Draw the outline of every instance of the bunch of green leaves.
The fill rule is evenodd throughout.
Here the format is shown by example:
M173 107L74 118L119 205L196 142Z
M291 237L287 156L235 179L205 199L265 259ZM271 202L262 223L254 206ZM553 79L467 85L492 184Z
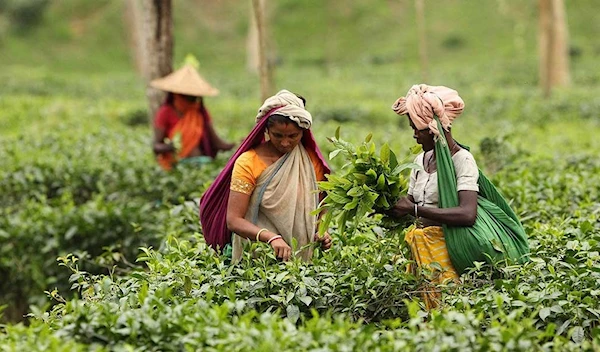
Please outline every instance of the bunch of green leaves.
M320 212L325 209L329 210L321 222L319 228L321 234L327 229L334 219L341 235L345 233L348 220L353 219L355 229L365 217L372 212L383 213L391 208L401 196L406 195L409 181L402 171L420 167L416 164L411 162L399 162L396 155L390 148L387 143L383 144L378 153L376 146L372 140L372 134L368 134L362 143L358 146L339 138L339 126L334 137L328 138L335 148L329 155L330 160L341 154L348 162L342 167L340 175L327 175L327 181L319 182L319 189L327 193L316 212ZM420 151L420 146L411 149L412 154ZM389 221L385 221L383 226L391 226Z

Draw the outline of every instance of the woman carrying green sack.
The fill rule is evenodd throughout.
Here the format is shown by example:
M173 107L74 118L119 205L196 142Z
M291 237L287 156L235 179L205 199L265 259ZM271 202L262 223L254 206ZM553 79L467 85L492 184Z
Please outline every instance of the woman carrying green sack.
M408 195L400 199L390 212L390 216L401 217L409 214L415 216L417 224L408 230L405 237L417 265L428 269L432 272L431 283L438 284L451 280L458 281L459 275L476 261L496 262L502 260L521 263L528 260L529 248L525 232L519 220L495 187L481 172L468 148L455 141L450 131L453 120L461 115L465 104L455 90L442 86L430 86L422 84L411 87L406 96L398 99L391 108L399 115L407 115L416 140L423 148L423 152L416 157L415 162L423 168L411 171ZM440 294L433 288L424 296L427 308L438 306Z

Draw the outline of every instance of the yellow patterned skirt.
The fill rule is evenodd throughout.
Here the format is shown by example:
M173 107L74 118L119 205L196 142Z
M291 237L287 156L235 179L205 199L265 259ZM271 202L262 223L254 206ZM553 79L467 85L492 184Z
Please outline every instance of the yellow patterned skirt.
M409 244L413 258L419 268L423 268L428 270L432 273L429 279L430 283L423 288L423 298L427 309L431 309L438 306L441 298L441 291L436 286L440 284L446 283L451 280L458 282L459 276L452 264L448 253L442 227L436 226L431 226L423 228L413 227L409 228L405 236L405 241ZM408 267L414 273L416 273L416 267ZM436 266L431 264L437 263Z

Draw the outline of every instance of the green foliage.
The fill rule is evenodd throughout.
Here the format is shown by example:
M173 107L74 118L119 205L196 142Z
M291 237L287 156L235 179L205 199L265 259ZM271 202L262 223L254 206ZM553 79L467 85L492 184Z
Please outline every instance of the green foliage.
M454 288L455 292L447 296L448 308L426 315L410 297L420 292L412 290L421 283L414 277L405 273L406 259L390 257L400 238L383 239L368 246L347 246L328 253L318 254L311 265L297 261L278 263L265 244L253 245L255 256L247 252L239 265L227 265L206 246L197 234L189 241L170 238L164 250L160 252L145 248L139 259L147 264L147 270L134 272L124 277L112 275L91 275L78 269L78 260L71 255L58 260L71 271L70 281L82 297L66 301L56 292L48 293L59 303L47 312L34 310L33 315L51 329L42 339L63 339L96 348L171 351L187 349L217 350L302 349L329 346L392 350L403 349L426 351L436 347L442 350L568 350L591 349L600 343L588 323L580 321L581 314L594 317L593 310L580 311L574 317L565 312L572 325L558 329L554 315L558 308L540 310L539 299L554 300L560 298L543 287L546 297L526 291L531 283L522 274L527 273L539 283L541 273L533 269L537 260L525 266L502 269L502 278L491 279L485 267L464 277L464 284ZM380 322L376 324L364 324L364 319ZM41 329L39 323L34 321L34 329Z
M326 196L322 201L317 212L327 209L327 213L319 226L319 231L322 233L327 230L334 216L341 235L345 232L348 221L353 221L355 229L370 212L381 213L390 209L402 195L406 194L408 183L407 178L401 173L405 170L418 167L415 163L399 163L396 156L387 143L382 145L378 154L375 143L371 141L372 134L368 135L359 147L339 138L339 127L335 136L327 139L336 147L329 155L330 160L341 154L348 162L342 167L340 175L332 174L327 176L327 181L319 182L319 189L326 192Z
M4 316L11 320L20 320L30 304L42 305L46 301L43 292L55 288L65 291L69 289L68 274L56 265L56 258L67 253L78 253L83 268L94 273L106 272L115 264L122 271L130 268L138 253L138 246L160 246L165 231L198 231L197 207L191 204L200 197L208 181L214 178L223 161L197 168L185 167L166 174L152 161L148 138L133 130L124 130L118 122L115 126L88 133L78 133L73 129L62 128L40 138L32 134L18 135L13 138L5 138L0 147L1 164L0 175L0 272L3 279L0 285L0 304L8 304Z
M181 66L187 65L191 65L192 66L196 69L200 69L200 63L196 57L192 54L188 53L185 57L182 65Z
M148 111L141 109L136 109L123 114L120 116L122 121L127 125L132 127L139 126L145 126L149 123Z
M50 2L49 0L4 0L0 6L0 10L4 10L15 29L15 34L19 31L24 31L36 26L39 25L42 20L45 11Z
M221 304L228 301L239 301L238 310L274 311L279 310L285 315L291 312L309 316L312 309L346 314L356 320L378 321L395 317L407 316L405 304L399 297L410 298L415 294L411 290L416 280L414 276L404 273L408 261L388 249L401 247L398 237L383 239L369 246L347 246L325 253L318 252L311 265L297 260L287 263L279 263L267 245L253 246L238 265L228 265L207 247L200 235L196 234L188 241L170 237L164 250L160 251L144 248L138 260L145 263L147 270L134 273L127 279L111 278L119 288L115 287L118 295L135 290L144 285L148 285L148 290L169 289L171 299L186 298L207 300L216 304ZM86 298L90 289L96 282L105 280L105 276L89 276L78 268L78 261L70 255L60 260L75 274L71 278L74 287L80 290L82 297ZM123 298L103 295L102 299L118 299ZM93 288L91 295L97 299L97 292ZM374 254L365 256L365 252Z
M379 217L362 217L350 238L333 227L334 247L329 253L317 252L313 263L278 263L265 245L253 247L256 259L246 255L239 265L228 266L207 248L199 234L196 200L224 163L227 156L219 157L215 164L201 169L187 168L166 174L157 168L149 153L147 129L126 129L116 113L113 120L94 115L102 127L83 134L71 121L77 118L78 104L56 106L64 125L42 134L22 123L24 132L5 137L0 147L2 216L1 227L4 303L10 305L3 315L11 318L17 295L40 307L29 309L39 320L30 318L31 328L8 326L0 336L0 346L52 346L60 341L66 346L132 350L222 349L299 348L302 336L320 346L358 346L373 349L445 349L484 350L594 349L598 325L597 291L598 209L600 163L580 145L592 143L581 137L561 150L568 158L547 157L548 146L539 145L529 153L513 152L492 177L522 219L530 238L533 261L525 266L478 270L464 276L462 285L448 288L445 310L428 316L418 308L419 288L425 278L405 273L409 253L400 235L383 227ZM347 142L353 155L382 160L381 148L370 155L372 141L356 140L365 127L346 123ZM590 118L573 119L569 128L550 118L545 124L533 119L525 129L530 136L542 129L561 128L563 139L590 122ZM373 140L387 140L397 150L407 143L411 133L405 129L391 135L387 123L373 124ZM528 142L515 133L494 147L495 153L483 153L483 161ZM40 106L47 110L44 99L24 105L8 105L14 114ZM333 134L334 124L323 124L316 137ZM331 163L344 173L351 165L342 168L341 150ZM41 295L46 290L55 300L51 308ZM132 263L140 245L145 248L140 262ZM517 115L502 123L512 132ZM322 148L330 154L339 148L332 143ZM54 265L57 255L70 270ZM70 261L69 251L77 255L76 269ZM495 120L472 122L497 127ZM472 123L466 118L455 132ZM509 94L498 99L509 105ZM524 106L539 106L534 99ZM18 115L27 122L29 113ZM505 104L506 111L519 111ZM165 245L164 234L172 235Z
M35 323L27 327L22 324L4 326L0 326L0 348L5 351L59 352L65 351L76 352L104 352L109 350L98 345L92 346L78 342L74 340L66 340L62 337L54 333L54 331L45 324L41 322L33 322Z

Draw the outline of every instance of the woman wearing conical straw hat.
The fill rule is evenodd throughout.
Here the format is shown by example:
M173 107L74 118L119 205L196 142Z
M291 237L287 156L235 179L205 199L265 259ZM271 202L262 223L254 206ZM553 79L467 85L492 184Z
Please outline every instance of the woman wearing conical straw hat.
M170 170L179 162L193 163L203 161L206 157L214 158L219 150L230 150L234 144L223 141L216 133L209 113L204 104L203 97L218 95L219 91L206 82L192 65L187 64L180 69L162 78L151 81L150 86L165 91L169 93L165 101L158 110L154 120L154 131L153 150L157 157L158 164L166 170Z

